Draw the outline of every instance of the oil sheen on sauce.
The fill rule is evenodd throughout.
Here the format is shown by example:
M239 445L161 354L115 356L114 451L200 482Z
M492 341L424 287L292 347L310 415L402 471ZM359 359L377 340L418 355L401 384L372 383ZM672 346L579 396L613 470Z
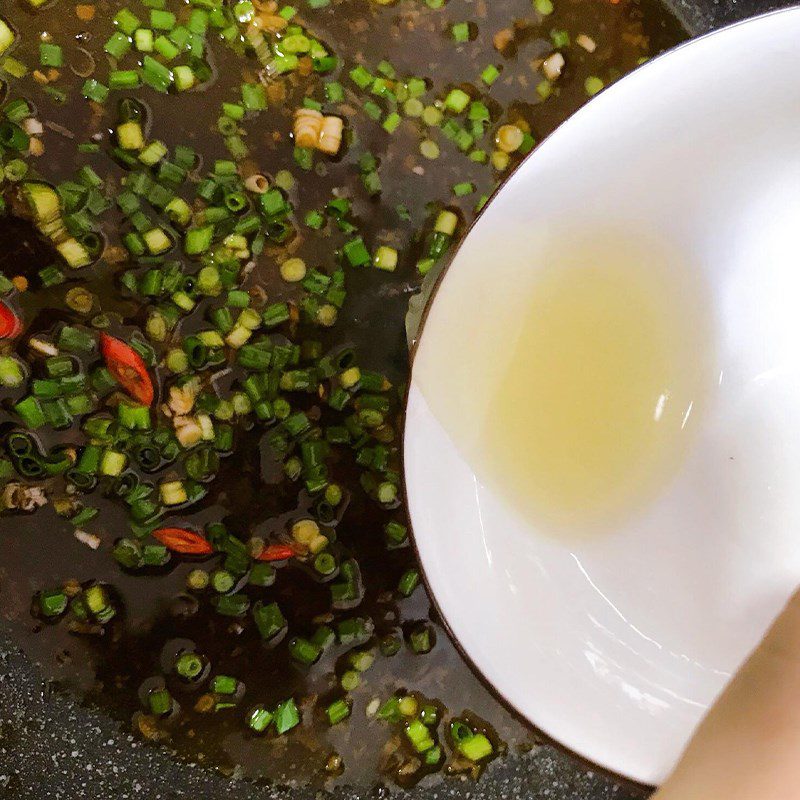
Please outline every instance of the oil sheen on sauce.
M565 234L542 248L541 258L520 281L494 276L505 288L486 292L487 268L465 263L480 256L464 248L451 269L462 269L450 297L447 279L429 318L415 364L415 378L431 408L480 479L546 533L611 531L647 505L674 477L705 411L711 388L712 336L705 293L697 270L670 257L669 250L651 240L633 240L622 233L601 231L581 235Z

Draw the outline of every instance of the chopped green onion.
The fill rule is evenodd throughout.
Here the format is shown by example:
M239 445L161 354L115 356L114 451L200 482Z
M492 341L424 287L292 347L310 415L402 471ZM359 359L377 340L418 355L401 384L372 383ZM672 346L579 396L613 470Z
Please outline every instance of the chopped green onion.
M137 88L140 84L140 79L138 71L134 70L114 70L109 73L108 81L110 89L119 90Z
M173 74L168 68L157 61L149 55L145 55L142 62L142 79L144 83L159 92L166 93L173 82Z
M59 68L63 66L63 49L58 45L41 41L40 46L40 64L43 66Z
M335 103L341 103L344 99L344 89L341 83L334 81L325 82L324 89L326 98L328 102Z
M349 74L350 79L361 89L365 89L373 83L374 78L368 70L364 67L360 65L350 71Z
M104 51L114 58L118 60L122 58L128 53L131 48L132 44L130 37L121 31L117 31L109 37L104 46Z
M428 139L421 141L419 146L420 154L427 159L434 160L438 158L440 154L440 150L439 146L435 141Z
M350 704L345 699L339 699L330 704L325 711L330 725L333 726L343 721L350 716L351 710Z
M232 695L236 693L239 683L235 677L224 675L216 675L211 682L211 690L218 694Z
M391 112L386 118L382 124L382 127L389 133L393 133L399 126L402 120L402 118L400 114L396 112Z
M604 87L604 83L601 78L594 76L588 76L584 83L584 87L587 94L591 97L600 92Z
M409 640L412 651L418 654L424 654L430 652L433 647L432 633L430 628L425 624L410 633Z
M148 696L148 702L151 712L157 716L162 716L168 713L172 709L173 701L167 689L158 689L150 692Z
M242 103L245 109L249 111L257 111L266 109L267 105L267 100L264 86L258 84L242 83L241 90Z
M134 45L139 52L146 53L154 52L154 35L152 30L143 28L138 28L134 34Z
M361 676L356 670L348 670L343 673L340 679L340 685L343 690L347 692L352 692L361 684Z
M286 621L277 603L263 604L260 600L254 604L252 612L256 626L261 636L265 640L272 640L282 631L286 628Z
M196 82L196 76L189 66L182 65L174 68L173 75L175 86L178 91L186 91L192 88Z
M431 737L429 729L419 720L414 720L406 724L405 729L405 734L415 751L422 753L434 747L435 743Z
M39 608L43 616L50 618L59 616L66 611L68 604L68 597L61 591L41 591L38 596L38 602Z
M458 88L454 88L447 95L444 102L446 108L454 113L458 114L464 111L469 104L471 99L469 95L464 91Z
M490 86L500 77L500 70L497 66L490 64L485 67L480 76L482 81L488 86Z
M114 16L114 23L120 31L128 36L133 35L136 30L140 27L141 21L136 15L127 8L123 8Z
M540 98L540 99L545 100L552 94L553 88L552 83L548 80L544 79L538 83L536 87L536 91Z
M403 596L408 597L411 595L420 583L420 573L415 569L409 569L401 577L398 586L398 590Z
M321 648L310 641L301 637L295 637L289 642L288 647L289 653L293 659L307 666L309 666L317 661L321 654Z
M274 711L273 718L276 730L279 735L287 732L298 725L300 721L300 716L293 698L289 699L279 704Z
M127 465L127 456L123 453L115 451L109 449L103 452L99 467L99 472L104 475L115 477L120 476Z
M246 723L250 729L257 733L263 733L267 728L273 719L273 714L262 706L256 706L247 714Z
M373 264L376 268L387 271L395 271L398 261L398 253L396 249L388 246L380 246L376 251L373 257Z
M153 46L156 52L168 61L170 61L177 57L180 52L180 48L166 37L160 34L154 41Z
M71 352L91 352L95 347L96 342L95 338L92 334L85 330L69 326L64 326L59 333L58 344L59 349Z
M184 250L187 255L198 255L206 251L210 248L214 233L214 225L208 225L200 228L190 228L186 233L184 244Z
M2 356L0 359L0 385L10 388L16 388L22 385L24 381L24 373L20 364L16 359L10 356Z
M422 116L422 120L424 124L430 127L434 127L440 125L443 115L439 108L431 105L425 107Z
M494 751L492 744L484 734L477 733L458 742L458 748L462 755L471 761L476 762L480 761L492 755Z
M176 15L168 11L156 9L152 9L150 16L150 24L152 28L159 30L170 31L176 26Z
M382 110L380 106L376 103L372 101L365 102L363 107L364 111L373 121L377 121L382 115Z
M363 266L371 262L371 258L369 252L366 247L362 238L359 237L346 243L342 250L347 260L351 266Z
M203 671L205 667L205 660L195 652L183 652L176 660L174 670L183 678L191 680L197 678Z
M451 28L451 33L454 40L459 43L464 43L469 41L470 37L470 32L469 23L464 22L453 24Z

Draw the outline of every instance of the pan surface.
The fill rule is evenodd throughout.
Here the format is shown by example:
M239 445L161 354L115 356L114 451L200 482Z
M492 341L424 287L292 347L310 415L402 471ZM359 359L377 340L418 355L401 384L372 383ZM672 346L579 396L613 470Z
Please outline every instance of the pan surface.
M167 751L141 744L121 730L118 722L56 693L26 656L20 652L14 640L6 637L0 645L0 796L20 795L35 798L106 798L110 797L177 798L221 798L240 791L255 799L278 797L305 799L316 795L307 789L274 789L254 784L243 785L237 773L227 776L173 760ZM451 781L434 789L437 797L531 798L560 797L576 800L631 800L645 796L646 792L600 775L555 748L545 746L528 755L514 755L493 765L477 787L469 782ZM772 7L759 3L679 3L674 9L693 35ZM365 795L359 791L338 790L338 796L354 799ZM402 364L404 356L397 346L391 359ZM399 328L402 312L400 305L396 322ZM431 796L424 788L418 796ZM484 703L493 702L485 692Z

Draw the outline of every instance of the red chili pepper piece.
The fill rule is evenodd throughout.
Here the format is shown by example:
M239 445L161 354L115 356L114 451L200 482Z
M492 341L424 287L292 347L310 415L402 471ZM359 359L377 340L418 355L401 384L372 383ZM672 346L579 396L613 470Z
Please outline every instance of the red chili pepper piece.
M207 555L213 553L213 549L210 543L201 535L195 532L179 528L164 528L153 531L152 536L173 552L192 555Z
M265 547L256 560L269 562L286 560L296 555L295 551L292 547L287 545L272 544Z
M22 322L6 304L0 302L0 339L13 338L17 336L22 331Z
M107 367L112 375L132 398L143 405L151 406L154 398L154 391L152 382L144 362L137 352L124 342L103 332L100 338L101 350Z

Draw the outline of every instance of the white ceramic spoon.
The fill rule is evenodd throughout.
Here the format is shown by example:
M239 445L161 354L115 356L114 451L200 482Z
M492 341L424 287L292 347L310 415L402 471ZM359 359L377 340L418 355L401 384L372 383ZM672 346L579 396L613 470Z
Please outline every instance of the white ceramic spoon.
M635 519L610 535L578 541L551 538L482 485L426 402L416 371L412 372L405 437L406 480L414 535L429 587L455 639L480 672L508 703L547 734L598 765L647 784L660 782L674 763L700 718L800 579L800 8L766 15L695 40L643 66L593 99L536 149L487 207L461 247L439 287L421 335L417 357L433 346L426 336L443 319L463 327L463 352L438 353L444 358L487 358L471 350L476 321L487 307L501 313L511 285L519 295L534 286L542 233L565 221L623 225L635 235L666 237L674 257L698 266L709 291L721 384L674 481ZM476 269L492 275L476 293Z

